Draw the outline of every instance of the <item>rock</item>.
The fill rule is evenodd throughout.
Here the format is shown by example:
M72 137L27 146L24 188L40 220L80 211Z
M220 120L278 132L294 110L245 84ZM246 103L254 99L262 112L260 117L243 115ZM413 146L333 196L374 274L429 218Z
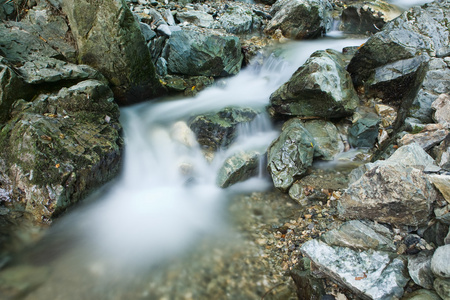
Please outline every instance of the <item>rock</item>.
M426 126L421 132L414 134L406 134L399 140L398 145L407 145L412 143L416 143L425 150L428 150L442 142L449 133L448 129L443 128L441 124L430 124Z
M156 37L156 33L151 29L151 26L145 23L140 22L139 25L140 25L140 29L143 35L146 42L150 41L151 40L155 37Z
M216 182L219 187L224 188L228 187L238 182L244 181L258 174L260 163L261 153L257 151L246 151L237 153L226 159L224 163L220 169L218 173Z
M325 295L325 291L322 280L313 276L311 270L304 267L301 265L310 265L309 259L303 258L300 262L294 269L290 271L290 275L294 281L297 288L297 295L299 299L323 299L323 295Z
M275 187L283 191L287 191L293 183L296 177L303 175L312 164L314 151L314 139L310 134L303 126L301 120L295 118L286 122L279 137L268 147L268 164L267 168L273 180Z
M431 174L433 175L429 175L430 180L434 185L442 194L447 202L450 203L450 175L443 175Z
M17 101L10 121L5 125L0 133L0 146L3 150L0 159L4 161L6 168L0 170L0 175L2 190L2 200L5 206L29 212L34 216L35 220L44 223L50 223L52 218L63 212L66 208L82 199L94 189L112 179L119 171L123 144L120 134L120 126L118 122L119 110L113 99L112 91L104 83L94 80L86 80L68 88L63 88L56 94L41 94L32 102Z
M351 115L358 105L359 100L353 87L350 76L345 69L345 64L340 54L333 50L328 50L324 51L316 51L311 56L293 75L288 82L285 83L270 96L270 110L272 115L287 115L307 117L340 118L341 117Z
M332 247L320 241L315 240L311 240L302 245L301 252L312 260L315 266L328 277L349 289L364 299L387 299L400 298L403 294L403 288L409 280L402 274L406 264L398 258L391 259L387 253L372 250L360 252L343 247Z
M195 117L189 122L189 126L196 135L198 143L205 148L212 150L216 150L227 147L235 140L237 127L241 123L246 123L252 121L258 114L255 110L248 108L236 108L228 107L216 113L205 114Z
M436 161L441 168L447 171L450 171L450 135L447 135L447 136L441 144L437 147L435 147L435 153Z
M397 117L397 113L393 107L387 105L379 104L375 104L374 108L375 108L376 113L381 117L382 126L386 128L394 124L395 121Z
M446 278L450 278L450 245L444 245L439 247L438 247L434 253L432 258L431 261L431 269L434 275L438 277Z
M0 297L7 300L10 299L20 299L31 292L36 289L44 283L47 279L50 274L50 269L46 266L38 266L19 265L5 269L0 272Z
M395 6L389 3L378 0L367 2L368 1L352 2L347 5L344 8L341 15L341 30L350 33L360 33L364 34L368 32L375 33L382 29L385 24L400 15L401 11Z
M138 23L127 6L124 0L109 2L95 2L84 0L62 0L62 10L67 16L74 37L78 48L78 62L89 65L100 71L108 80L114 93L115 99L119 104L131 104L163 94L164 90L156 75L155 68L152 62L151 57Z
M303 123L303 125L308 132L313 136L314 140L314 157L319 157L324 160L333 160L336 155L344 151L344 145L341 139L338 131L336 127L333 123L323 120L312 120Z
M156 71L159 76L164 77L167 75L167 61L163 57L159 57L156 64Z
M441 298L433 291L422 289L421 290L417 290L403 297L402 300L441 300Z
M411 99L415 97L414 93L422 84L421 78L425 78L424 72L429 68L433 69L431 59L447 52L449 33L449 29L444 20L448 19L449 3L436 1L420 7L415 6L384 26L382 30L371 37L359 50L355 55L348 66L348 70L351 74L356 87L364 87L366 94L376 96L386 101L397 102L407 96ZM435 83L441 85L443 83Z
M211 28L213 24L215 21L211 15L205 12L197 10L188 10L186 11L178 12L176 15L176 19L181 23L187 22L203 28Z
M0 62L0 126L9 119L9 115L12 105L14 101L21 98L24 85L22 80L7 64L3 64L4 60L5 59L1 59Z
M273 17L269 22L265 30L265 33L270 35L275 33L276 29L280 29L283 35L288 38L295 39L307 39L320 37L323 34L331 27L331 20L330 16L332 8L328 0L297 0L293 1L287 0L278 0L272 7L270 13Z
M222 36L211 33L205 34L191 30L175 31L168 42L169 51L168 58L168 69L171 73L187 75L218 76L227 76L237 74L240 70L243 58L241 51L241 45L239 39L234 36Z
M435 111L432 116L434 121L441 124L446 128L450 128L450 95L446 94L442 94L432 103L431 108Z
M321 236L321 240L330 246L348 247L346 248L365 250L371 249L381 251L395 252L396 248L393 241L393 234L385 227L376 223L353 220L345 223L338 228L327 232Z
M425 174L421 171L417 169L409 167L405 167L398 164L385 164L372 168L366 172L357 180L351 184L339 200L338 205L339 212L342 217L358 219L368 219L384 223L416 226L425 224L428 222L431 211L431 206L436 197L436 192Z
M423 253L418 254L413 256L408 256L408 271L410 276L414 283L424 288L428 289L432 289L433 285L434 277L431 271L431 256Z
M433 286L437 294L443 299L450 299L450 279L443 278L439 278L439 277L435 279Z
M221 15L219 21L221 25L228 33L237 34L247 34L252 32L257 26L256 17L254 17L252 11L239 6L231 6L226 9L223 15Z
M449 230L449 226L443 223L439 222L435 222L434 224L429 225L426 229L423 234L423 238L429 243L433 243L434 245L439 246L445 245L444 241L447 235Z
M379 131L379 125L381 121L378 117L372 117L368 116L357 120L349 129L348 134L348 140L351 146L357 148L372 148L374 145L377 139Z

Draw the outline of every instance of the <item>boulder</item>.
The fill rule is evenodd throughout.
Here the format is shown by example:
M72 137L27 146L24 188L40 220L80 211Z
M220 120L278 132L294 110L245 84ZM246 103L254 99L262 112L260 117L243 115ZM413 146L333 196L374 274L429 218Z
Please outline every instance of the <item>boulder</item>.
M295 118L286 122L279 137L268 147L268 164L267 168L273 180L275 187L285 192L289 189L294 182L296 178L304 174L308 168L312 165L314 150L314 140L308 131L304 128L301 120Z
M379 129L379 125L382 121L377 117L367 116L357 120L348 130L348 139L349 143L352 147L359 148L372 148L376 142L378 137Z
M431 211L431 207L437 195L435 190L428 178L423 172L417 169L403 166L399 164L384 164L370 169L366 172L357 180L351 184L338 201L338 209L341 216L354 219L368 219L384 223L415 226L427 224Z
M244 151L235 154L230 157L226 159L222 166L219 170L216 181L218 186L222 188L228 187L238 182L244 181L258 174L260 165L260 161L262 157L261 153L257 151Z
M174 32L168 42L168 47L169 51L167 60L169 72L176 74L191 75L214 76L212 77L235 75L240 71L243 58L240 41L236 36L222 35L212 33L203 33L192 30L183 30Z
M341 139L337 128L332 122L323 120L311 120L309 121L305 121L303 125L308 132L313 136L314 140L314 157L318 157L324 160L333 160L336 155L344 151L344 145Z
M433 274L431 270L431 255L423 253L418 253L420 254L408 256L408 272L410 276L414 283L424 288L428 289L432 289L433 285L434 278Z
M425 150L429 150L433 147L441 143L449 133L449 130L444 128L441 124L430 124L426 126L419 133L413 134L407 134L402 137L398 142L399 145L407 145L412 143L416 143Z
M24 85L23 81L10 66L6 64L6 61L2 58L0 61L0 126L9 119L9 115L11 108L13 102L23 96L22 94Z
M435 147L435 153L436 161L441 168L447 171L450 171L450 135L447 135L447 137L441 143L439 146Z
M431 269L434 275L438 277L445 278L450 278L450 245L445 245L438 247L434 253L431 260Z
M450 299L450 279L444 278L439 278L439 277L435 279L433 286L437 294L443 299Z
M251 122L258 114L255 110L248 108L238 108L228 107L218 112L201 115L195 117L190 120L189 126L196 135L198 143L205 148L216 151L215 150L228 147L236 138L237 128L238 124Z
M431 181L434 185L441 193L444 197L446 201L450 203L450 175L445 175L431 174L433 175L429 175L429 177Z
M441 94L431 105L431 107L434 111L432 117L435 122L441 124L446 128L450 128L450 95L448 94Z
M335 118L351 115L358 105L359 100L353 87L350 77L345 68L345 64L340 54L333 50L328 50L324 51L320 50L313 53L309 59L294 73L290 79L273 93L270 97L270 111L272 115L288 115L306 117L312 117Z
M255 15L254 17L253 11L244 8L240 6L229 6L225 11L220 17L219 21L221 26L229 33L236 34L248 34L258 28L258 17Z
M195 10L185 10L187 11L182 11L177 13L176 15L176 19L181 23L187 22L203 28L210 28L214 25L213 24L215 21L211 15L203 11Z
M309 258L321 273L354 292L358 296L364 299L389 299L400 298L403 294L403 289L409 279L402 274L405 268L405 262L399 258L392 259L387 253L373 250L365 251L357 251L347 248L330 246L318 240L311 240L302 245L301 252Z
M272 7L270 13L274 17L270 20L265 29L265 34L274 34L276 30L280 29L282 33L285 37L298 40L303 39L317 38L324 34L331 26L331 13L332 7L328 0L278 0Z
M138 23L127 6L124 0L112 1L62 0L62 10L67 16L78 50L78 62L92 67L100 71L108 80L114 93L116 101L121 104L130 104L161 95L165 91L157 77L151 57Z
M2 190L0 194L3 205L15 210L23 210L31 213L38 222L50 223L52 219L73 204L82 199L97 187L113 178L119 172L123 143L120 136L119 111L118 106L114 103L113 94L108 86L98 80L86 80L68 88L63 88L57 93L40 95L32 102L17 101L11 114L12 118L3 128L0 134L0 145L3 150L0 159L5 166L0 172Z

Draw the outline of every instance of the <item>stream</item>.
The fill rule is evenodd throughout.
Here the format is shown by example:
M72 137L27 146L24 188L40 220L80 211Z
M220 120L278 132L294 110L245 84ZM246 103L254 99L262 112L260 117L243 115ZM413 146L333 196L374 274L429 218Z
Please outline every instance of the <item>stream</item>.
M118 178L91 196L85 203L56 222L39 243L18 256L13 272L8 277L13 287L24 291L23 299L31 300L50 299L54 300L97 299L266 299L297 299L294 286L283 273L276 260L268 256L255 233L245 233L252 230L256 232L293 217L296 206L287 196L272 190L273 186L263 164L259 176L225 189L216 186L216 175L226 158L240 150L266 149L279 133L272 125L265 111L270 95L294 73L315 50L332 48L341 52L344 47L361 45L366 39L347 37L332 32L329 36L317 40L285 43L262 63L252 64L232 78L221 79L195 97L162 99L121 109L121 122L123 126L126 148L122 173ZM185 130L189 117L218 110L229 106L250 107L262 112L254 121L238 128L238 138L229 148L218 152L210 163L205 157L201 148ZM405 3L417 5L419 1L395 1L403 7Z

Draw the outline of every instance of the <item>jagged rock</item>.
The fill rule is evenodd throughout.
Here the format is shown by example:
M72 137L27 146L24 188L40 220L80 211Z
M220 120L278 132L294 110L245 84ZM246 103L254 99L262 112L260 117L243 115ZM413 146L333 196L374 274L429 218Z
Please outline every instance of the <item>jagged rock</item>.
M410 276L414 283L424 288L428 289L432 289L433 285L434 277L431 271L431 256L423 253L418 254L413 256L408 256L408 271Z
M4 180L1 184L3 190L1 200L5 206L30 212L38 222L47 223L71 205L82 199L91 191L114 177L119 172L123 142L119 134L120 126L118 122L119 110L113 99L113 94L109 87L103 83L95 80L86 80L68 88L63 88L56 94L41 94L32 102L17 101L11 119L3 128L0 134L0 145L3 150L0 159L4 161L6 167L0 170L1 176Z
M189 122L189 126L196 135L198 143L209 150L217 150L223 147L229 146L236 138L236 132L238 124L252 121L258 114L255 110L248 108L236 108L228 107L216 113L205 114L195 117Z
M156 37L156 33L151 29L151 26L145 23L140 22L139 25L140 25L140 29L143 35L146 42L150 41L151 40L155 37Z
M441 300L441 298L433 291L422 289L421 290L417 290L403 297L402 300Z
M253 16L253 12L251 10L245 9L239 6L229 6L221 17L219 21L221 25L228 33L237 34L247 34L252 32L258 24L256 16Z
M450 171L450 135L447 135L447 137L441 143L438 147L435 147L435 155L437 164L443 169L449 171Z
M411 225L413 226L427 224L431 211L431 206L436 197L436 192L428 178L423 172L417 169L400 165L401 164L386 164L373 167L366 172L357 180L351 184L339 200L338 205L339 212L342 217L361 219L368 219L386 223L394 224Z
M446 94L442 94L432 103L431 107L434 111L433 115L432 116L434 121L443 125L444 127L449 128L450 126L450 95Z
M213 24L215 21L213 17L209 14L203 11L195 10L189 10L185 11L179 12L176 14L176 18L180 23L187 22L196 25L200 27L209 28L211 28Z
M374 145L377 139L379 131L379 125L382 121L377 117L373 117L367 116L359 119L349 128L348 133L348 140L350 145L357 148L372 148Z
M381 118L382 126L386 128L394 124L395 121L397 117L397 113L393 107L386 105L381 104L377 104L373 107L375 108L376 112Z
M395 6L389 3L380 0L370 1L371 2L365 1L355 2L355 1L348 3L343 10L341 16L341 30L352 33L361 33L363 34L368 32L375 33L382 29L385 24L400 15L401 11Z
M314 140L314 157L319 157L324 160L333 160L336 155L344 151L344 145L341 139L338 131L335 125L331 122L323 120L312 120L303 123L303 125L309 133L313 136Z
M259 167L260 165L261 153L257 151L246 151L237 153L226 159L223 165L219 170L216 181L219 187L224 188L228 187L238 182L240 182L250 178L258 174Z
M348 248L364 250L373 249L373 250L395 252L396 248L393 241L393 234L385 227L376 223L353 220L345 223L338 228L327 232L321 236L321 240L330 246L348 247Z
M5 59L1 59L0 62L0 125L7 121L9 119L9 115L11 108L12 103L16 100L22 98L23 94L22 95L24 84L21 78L7 65L3 63Z
M311 166L313 160L314 146L314 140L310 133L303 127L301 119L291 119L284 124L281 134L269 147L268 152L268 164L267 168L272 177L275 187L283 191L287 191L293 183L295 179L295 177L300 176L306 172L307 168Z
M314 277L310 269L311 264L309 258L303 257L301 261L296 265L294 269L290 271L290 275L294 281L297 288L297 295L299 299L324 299L325 291L323 281L319 278Z
M423 237L428 243L432 243L438 246L446 245L444 241L447 235L449 230L449 226L441 222L436 222L433 224L429 225L427 229L423 232Z
M319 37L327 31L331 25L331 18L330 16L332 8L328 0L297 0L293 1L289 0L278 0L272 7L270 13L273 17L267 25L265 32L267 34L274 34L277 29L280 29L283 35L288 38L295 39L306 39Z
M450 203L450 175L440 175L434 174L429 176L429 177L431 181L437 189L441 192L444 197L446 201Z
M237 74L240 70L243 58L240 41L237 37L233 36L220 35L212 33L202 33L192 30L183 30L174 32L168 42L169 51L168 58L168 69L171 73L187 75L218 76L227 76Z
M359 50L355 55L348 66L348 70L351 74L356 87L364 87L366 93L397 104L402 98L414 99L416 90L423 88L425 94L430 92L429 88L434 89L433 85L439 87L437 91L432 92L440 94L446 92L441 90L449 87L445 83L445 79L441 81L440 75L435 76L433 72L438 68L442 69L439 57L448 53L448 41L450 32L445 20L448 19L450 3L436 1L420 7L416 6L405 12L399 17L386 24L382 31L371 37ZM438 97L432 95L427 109L430 114L427 118L431 118L430 104ZM419 101L426 101L417 99L413 101L414 108ZM423 114L421 109L419 114L412 113L416 117ZM445 70L440 70L441 76ZM439 80L433 82L433 78ZM423 116L419 118L424 120Z
M416 143L425 150L428 150L442 142L449 133L448 129L443 128L442 124L430 124L425 126L423 130L416 134L407 134L402 137L399 141L399 145L407 145L412 143Z
M89 65L100 71L109 81L115 96L115 100L121 104L130 104L158 96L164 93L164 89L158 79L152 62L151 57L138 23L127 6L124 0L117 1L95 2L84 0L62 0L62 10L67 16L74 37L78 48L78 62Z
M289 115L307 117L313 117L336 118L351 115L358 105L359 100L353 87L350 76L345 69L345 64L340 53L333 50L320 51L313 52L309 59L295 72L288 82L285 83L270 96L270 109L272 115Z
M403 274L405 267L405 262L398 258L391 259L387 253L372 250L360 252L343 247L333 247L317 240L311 240L302 245L301 252L312 260L315 266L324 274L352 291L364 299L385 299L400 298L403 294L403 288L409 280Z

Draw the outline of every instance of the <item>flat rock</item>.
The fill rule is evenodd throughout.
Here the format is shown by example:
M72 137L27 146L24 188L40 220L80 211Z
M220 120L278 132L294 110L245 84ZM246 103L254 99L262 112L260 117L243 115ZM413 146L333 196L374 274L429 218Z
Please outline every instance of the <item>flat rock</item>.
M431 181L437 189L441 192L444 197L446 201L450 203L450 175L438 175L432 174L434 175L429 175L429 177Z

